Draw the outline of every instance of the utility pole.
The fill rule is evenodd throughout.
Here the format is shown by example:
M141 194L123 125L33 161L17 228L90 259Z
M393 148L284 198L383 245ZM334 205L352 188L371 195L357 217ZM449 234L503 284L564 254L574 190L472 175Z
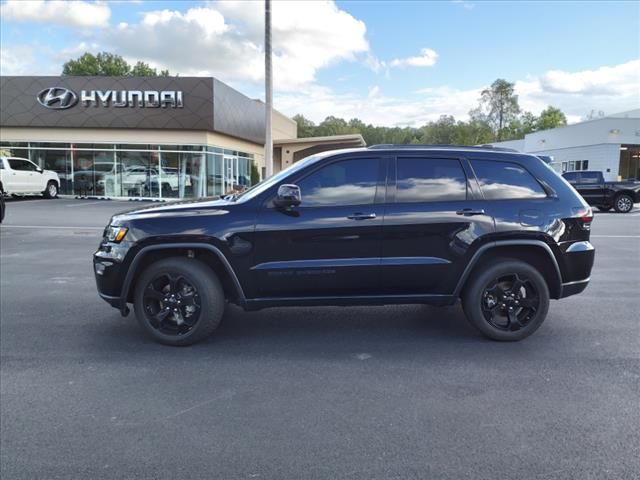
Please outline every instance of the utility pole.
M266 178L273 176L273 151L272 128L272 59L271 36L271 0L265 0L265 130L265 152L264 156L266 168Z

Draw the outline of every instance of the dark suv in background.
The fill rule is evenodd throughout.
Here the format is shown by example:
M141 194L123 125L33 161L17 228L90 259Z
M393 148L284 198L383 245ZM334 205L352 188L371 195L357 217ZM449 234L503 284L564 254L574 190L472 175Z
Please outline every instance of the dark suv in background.
M468 320L483 334L495 340L521 340L534 332L546 317L550 301L582 292L587 287L594 259L594 247L589 243L592 210L570 185L538 157L495 148L440 146L381 146L328 152L304 159L241 194L220 200L206 199L145 208L113 216L93 260L99 295L126 315L132 302L139 323L157 342L173 345L188 345L203 339L215 330L222 318L226 301L233 302L248 310L289 305L371 305L417 303L451 305L460 298Z

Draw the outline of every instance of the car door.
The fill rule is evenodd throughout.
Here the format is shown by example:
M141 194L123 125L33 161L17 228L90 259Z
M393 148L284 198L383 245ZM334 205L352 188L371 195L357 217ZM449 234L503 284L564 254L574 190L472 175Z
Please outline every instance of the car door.
M260 297L308 297L366 295L377 293L379 289L380 238L382 225L384 186L386 171L386 161L376 156L363 158L343 158L323 161L321 165L306 170L297 178L287 179L286 183L296 183L301 189L301 205L288 209L278 209L268 199L258 214L255 230L255 251L251 276L254 295Z
M473 242L480 236L495 231L492 217L484 213L477 192L468 180L469 170L465 160L444 154L409 154L397 156L392 174L384 219L381 261L381 276L386 294L405 295L445 295L451 293L467 262L467 254Z
M30 192L31 180L30 172L26 161L21 159L13 158L9 158L8 161L10 168L6 175L7 179L6 186L7 190L13 193L26 193Z
M28 160L21 160L24 162L25 168L28 173L27 177L28 187L28 191L34 193L39 193L44 191L46 187L46 184L43 184L44 180L44 175L40 172L42 172L36 164Z
M603 189L604 185L602 181L602 174L599 172L580 172L580 175L578 179L577 190L586 201L591 205L597 205L604 202L605 193Z

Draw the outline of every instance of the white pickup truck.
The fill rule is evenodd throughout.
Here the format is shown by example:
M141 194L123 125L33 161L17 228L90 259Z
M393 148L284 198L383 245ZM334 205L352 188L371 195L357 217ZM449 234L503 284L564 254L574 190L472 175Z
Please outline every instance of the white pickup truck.
M32 195L44 195L45 198L55 198L58 194L60 183L59 177L56 172L41 169L34 163L27 159L12 157L0 157L0 190L5 194Z

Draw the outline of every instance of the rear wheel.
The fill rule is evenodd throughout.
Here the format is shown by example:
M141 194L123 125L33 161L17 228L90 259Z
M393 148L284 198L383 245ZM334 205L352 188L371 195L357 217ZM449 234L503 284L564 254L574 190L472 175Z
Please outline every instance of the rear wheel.
M524 339L536 331L546 318L549 305L549 292L545 279L538 270L525 262L509 259L497 259L490 267L476 272L468 282L462 297L462 305L469 322L488 338L500 341L516 341Z
M219 325L223 315L225 303L224 294L220 281L212 270L198 260L179 257L173 257L154 263L148 267L138 279L134 295L134 309L139 324L153 339L160 343L175 346L184 346L194 344L207 338Z
M44 197L49 199L53 199L57 197L58 195L58 186L56 182L54 181L49 181L44 192Z
M614 209L619 213L626 213L630 212L633 208L633 200L630 195L626 194L621 194L616 197L614 204Z

